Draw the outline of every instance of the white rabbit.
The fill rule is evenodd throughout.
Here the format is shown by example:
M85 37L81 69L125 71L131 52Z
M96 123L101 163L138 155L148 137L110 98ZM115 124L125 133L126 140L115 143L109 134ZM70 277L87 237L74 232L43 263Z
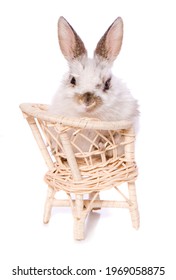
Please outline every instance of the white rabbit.
M61 50L69 65L69 72L65 75L62 83L54 98L49 110L52 114L78 118L87 117L94 118L106 121L111 121L128 120L135 122L138 116L138 105L136 100L132 96L124 83L110 72L113 62L119 54L121 48L123 35L123 21L119 16L107 30L98 43L94 52L94 57L91 59L87 57L87 52L83 42L70 24L66 20L64 17L60 17L58 23L58 37Z

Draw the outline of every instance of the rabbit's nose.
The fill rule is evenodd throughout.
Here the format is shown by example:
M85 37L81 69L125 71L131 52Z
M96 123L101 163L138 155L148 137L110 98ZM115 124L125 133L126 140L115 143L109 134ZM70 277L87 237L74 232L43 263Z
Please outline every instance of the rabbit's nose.
M82 99L86 106L90 106L91 104L95 102L94 94L90 92L87 92L83 94Z

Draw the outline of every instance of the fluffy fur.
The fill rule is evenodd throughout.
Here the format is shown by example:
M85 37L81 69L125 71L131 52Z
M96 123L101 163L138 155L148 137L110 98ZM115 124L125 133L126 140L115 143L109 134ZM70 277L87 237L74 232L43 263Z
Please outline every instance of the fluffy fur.
M125 84L111 73L112 64L120 50L123 32L122 20L119 18L113 23L101 39L97 45L93 59L88 58L86 50L83 43L77 34L68 22L62 17L59 20L58 27L59 43L64 56L68 61L69 67L69 71L64 77L62 83L55 96L50 107L50 112L58 115L62 115L70 117L85 117L96 118L107 121L131 120L133 123L138 115L138 108L137 101L133 98ZM94 98L98 101L93 108L89 109L86 102L81 102L81 97L86 93L91 93ZM105 84L108 79L110 79L109 89L105 90ZM75 85L71 82L74 76L75 81ZM79 53L80 49L81 44L81 54ZM118 36L119 32L122 36ZM108 39L110 45L108 47ZM106 57L102 55L106 53Z
M120 51L122 43L123 33L123 23L121 18L116 19L101 38L97 45L92 59L88 58L86 49L81 39L70 24L61 16L58 23L58 35L60 47L63 54L68 62L69 70L65 75L61 85L57 92L49 109L49 112L56 115L62 115L68 117L84 118L85 117L94 118L106 121L112 121L129 120L135 123L138 116L138 106L137 101L133 98L125 84L119 79L112 74L111 69L113 63ZM87 130L85 134L89 133ZM85 147L86 150L89 147Z
M66 116L71 117L86 117L97 118L101 120L109 121L128 120L134 121L138 113L138 107L137 102L131 95L125 84L121 80L116 77L112 75L108 64L103 66L100 64L97 65L95 61L90 59L85 58L84 64L78 61L74 61L70 66L70 70L68 74L66 74L59 89L56 94L53 100L51 108L52 113ZM94 92L95 96L100 97L102 101L97 107L92 110L88 111L86 104L76 102L75 97L76 94L82 94L86 92ZM111 84L110 88L108 92L103 92L103 86L104 88L103 80L107 80L111 76ZM70 80L72 76L76 77L77 84L74 88L70 83ZM101 85L100 87L96 85Z

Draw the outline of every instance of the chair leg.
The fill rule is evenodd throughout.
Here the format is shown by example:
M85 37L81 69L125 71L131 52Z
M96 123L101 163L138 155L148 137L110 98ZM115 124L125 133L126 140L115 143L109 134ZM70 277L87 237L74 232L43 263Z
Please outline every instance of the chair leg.
M131 216L132 224L135 229L138 229L140 224L140 220L138 208L136 193L135 183L133 182L129 182L128 184L129 198L131 205L130 203L129 208Z
M83 240L84 238L84 220L82 219L74 218L74 239L77 240Z
M43 221L45 224L49 222L51 214L52 207L52 203L55 193L54 189L52 187L48 186L48 188L46 200L45 204L44 211Z
M80 240L84 239L84 228L85 220L86 216L84 211L83 196L84 195L76 195L75 197L75 201L74 216L74 237L76 240Z

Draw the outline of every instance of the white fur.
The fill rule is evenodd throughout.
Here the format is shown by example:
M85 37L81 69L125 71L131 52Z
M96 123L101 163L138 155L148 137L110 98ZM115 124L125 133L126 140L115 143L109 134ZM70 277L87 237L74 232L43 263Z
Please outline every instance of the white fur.
M121 47L123 35L123 23L121 18L117 18L97 44L93 59L88 58L86 49L81 39L67 21L62 16L58 23L58 34L61 50L69 64L69 71L65 75L61 85L56 94L49 109L49 112L55 115L60 115L68 117L73 117L82 118L86 117L99 119L105 121L113 121L128 120L135 123L138 115L138 108L137 101L133 98L125 84L111 73L112 64L119 52ZM77 96L82 97L87 93L91 93L96 99L101 100L93 109L89 110L88 105L84 102L78 102ZM105 90L105 83L110 77L111 79L109 90ZM71 79L73 76L76 80L76 84L71 84ZM90 136L90 132L86 131L85 133ZM84 150L89 148L85 147Z
M133 98L125 84L119 79L111 74L111 71L108 64L104 65L99 64L97 65L94 59L87 59L87 57L84 61L84 67L80 61L75 61L70 64L70 71L65 76L60 87L56 93L53 100L50 108L50 112L58 115L62 115L70 117L84 117L97 118L101 120L110 121L129 120L133 122L138 114L138 109L137 101ZM103 101L101 105L91 112L87 112L85 104L79 104L74 100L74 96L76 93L83 94L87 91L94 92L96 96L100 96ZM102 91L102 88L96 88L96 85L102 83L102 78L107 78L111 75L111 87L108 93ZM77 81L77 85L73 88L68 84L68 80L70 75L76 76Z

